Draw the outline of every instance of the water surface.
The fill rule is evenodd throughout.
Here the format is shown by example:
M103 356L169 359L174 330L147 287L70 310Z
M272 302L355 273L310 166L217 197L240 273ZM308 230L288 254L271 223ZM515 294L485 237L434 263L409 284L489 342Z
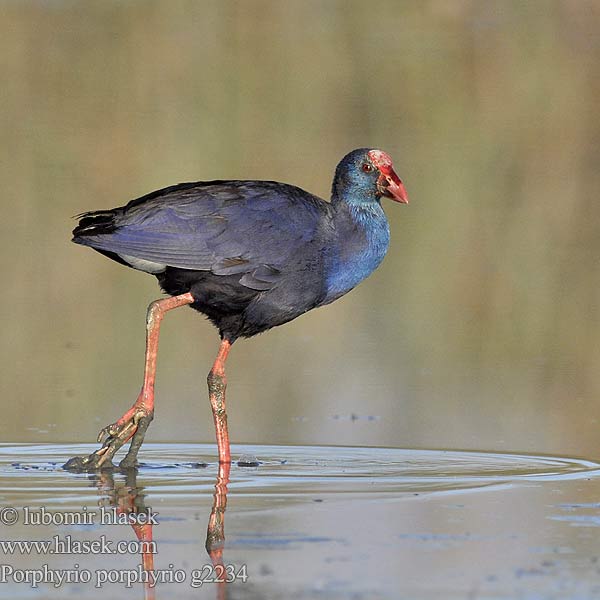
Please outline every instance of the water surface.
M100 523L99 517L116 507L116 514L153 514L154 568L166 579L150 591L135 579L131 587L101 579L138 571L142 556L137 552L91 554L15 551L11 556L5 547L0 563L11 566L0 589L0 598L98 597L109 594L111 598L231 598L508 598L600 598L600 547L597 540L600 523L600 464L582 459L497 453L371 448L287 446L234 446L232 456L254 466L232 465L227 486L223 480L214 492L219 472L213 445L185 444L149 444L142 449L139 473L72 474L60 467L69 456L92 452L92 445L0 445L0 506L15 508L17 523L1 525L1 540L52 540L55 536L80 542L104 539L114 544L122 540L136 541L136 530L129 524ZM45 563L47 572L91 573L91 582L45 582L37 588L15 580L22 571L41 569ZM198 587L201 577L220 562L247 577L226 584L206 583ZM94 514L93 523L65 524L65 515L81 514ZM46 514L46 524L25 524L25 507L30 518ZM185 582L166 581L174 573Z

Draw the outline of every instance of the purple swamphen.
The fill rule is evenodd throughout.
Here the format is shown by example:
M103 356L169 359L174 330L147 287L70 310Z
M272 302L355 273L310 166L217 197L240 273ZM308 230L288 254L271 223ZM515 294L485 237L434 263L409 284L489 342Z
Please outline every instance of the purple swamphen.
M147 314L147 334L144 383L136 402L118 421L102 429L97 439L103 446L87 457L73 457L64 468L90 470L112 467L112 456L131 438L130 448L120 467L133 467L154 411L154 385L160 322L167 311L187 304L206 315L218 329L222 342L207 382L213 412L220 463L231 462L225 405L225 362L232 344L240 337L250 337L287 322L317 307L328 304L350 291L380 264L389 245L389 226L380 202L382 196L407 204L406 190L394 170L390 156L381 150L361 148L348 153L336 167L330 203L297 187L273 181L215 181L177 184L151 193L116 209L83 213L74 232L73 242L90 247L124 265L155 275L162 289L172 297L151 302Z

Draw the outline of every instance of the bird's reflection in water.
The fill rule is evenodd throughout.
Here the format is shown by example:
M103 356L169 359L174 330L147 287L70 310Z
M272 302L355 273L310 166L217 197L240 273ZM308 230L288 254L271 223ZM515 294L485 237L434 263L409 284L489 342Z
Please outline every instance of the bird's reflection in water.
M154 571L153 536L153 522L142 522L146 520L136 516L148 514L149 509L145 504L144 488L137 485L137 469L128 469L121 472L125 475L125 483L116 483L112 471L102 471L91 476L101 496L100 504L105 507L110 505L115 511L116 515L136 515L129 522L138 540L146 543L140 544L142 563L142 568L147 572ZM155 600L155 587L148 581L144 581L144 600Z
M227 502L227 486L229 482L230 469L231 463L219 463L219 469L215 485L215 489L212 508L208 523L205 547L211 559L215 572L219 575L219 579L216 583L217 589L217 600L223 600L226 598L226 579L223 561L223 552L225 540L224 529L224 519Z
M230 463L224 463L219 465L213 498L213 503L208 523L205 547L213 566L217 600L225 600L227 579L223 559L223 552L225 540L224 527L224 518L227 502L227 489L230 473ZM89 476L101 495L100 505L112 507L117 515L147 515L152 512L145 504L144 488L137 485L137 469L124 469L120 471L125 477L124 482L116 482L113 471L102 471ZM129 518L129 523L141 545L141 557L143 571L150 572L154 570L154 553L156 547L153 543L153 522L144 522L144 517ZM145 600L155 600L155 590L152 577L147 577L143 584Z

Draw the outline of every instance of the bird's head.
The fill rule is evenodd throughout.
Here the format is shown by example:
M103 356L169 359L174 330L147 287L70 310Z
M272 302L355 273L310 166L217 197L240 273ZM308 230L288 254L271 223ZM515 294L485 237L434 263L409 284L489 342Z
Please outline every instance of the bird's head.
M402 182L394 170L392 160L388 154L378 149L361 148L352 151L341 160L337 167L333 183L332 196L332 201L343 200L350 203L377 202L384 196L400 203L408 204L408 198L407 193Z

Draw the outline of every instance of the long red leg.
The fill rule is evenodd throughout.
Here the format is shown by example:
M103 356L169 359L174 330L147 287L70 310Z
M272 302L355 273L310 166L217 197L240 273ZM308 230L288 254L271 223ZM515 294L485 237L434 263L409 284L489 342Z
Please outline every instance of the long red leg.
M154 301L148 307L146 323L146 345L144 379L141 391L134 405L116 422L102 429L97 440L102 443L102 447L88 457L74 457L63 466L68 469L95 469L111 465L112 457L128 440L132 439L130 448L125 458L121 461L120 466L125 467L135 466L138 452L142 444L146 430L153 418L154 408L154 392L160 325L165 313L176 308L193 303L194 299L191 293L181 295Z
M209 397L212 409L215 427L219 458L219 463L231 463L229 437L227 423L227 418L225 402L226 379L225 372L225 363L232 344L227 339L223 339L221 343L217 357L207 378L209 393Z
M146 318L147 327L144 378L142 389L136 401L130 410L117 421L116 426L121 427L132 420L135 426L129 437L125 441L133 437L128 453L121 463L121 467L134 466L137 460L137 455L142 444L146 430L154 415L154 394L160 325L165 313L176 308L194 303L192 294L188 293L155 301L149 305ZM138 421L145 418L142 422Z

